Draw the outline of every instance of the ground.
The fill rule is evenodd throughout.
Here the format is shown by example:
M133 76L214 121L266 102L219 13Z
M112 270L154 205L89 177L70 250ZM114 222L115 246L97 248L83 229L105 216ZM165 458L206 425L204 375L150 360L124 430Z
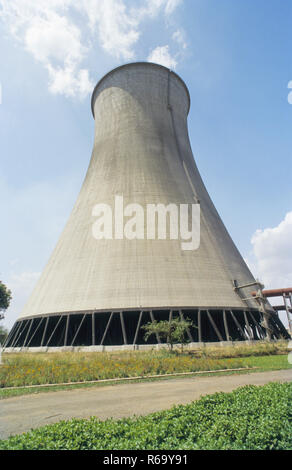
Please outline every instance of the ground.
M292 369L266 372L254 372L249 374L207 377L178 378L161 381L118 385L102 387L89 388L29 395L4 399L1 403L0 416L0 439L4 439L14 434L19 434L28 430L63 420L67 420L74 417L85 418L96 416L101 419L126 417L136 415L145 415L155 411L167 409L176 404L185 404L200 398L201 396L221 391L228 392L245 385L263 385L270 382L285 382L292 381Z

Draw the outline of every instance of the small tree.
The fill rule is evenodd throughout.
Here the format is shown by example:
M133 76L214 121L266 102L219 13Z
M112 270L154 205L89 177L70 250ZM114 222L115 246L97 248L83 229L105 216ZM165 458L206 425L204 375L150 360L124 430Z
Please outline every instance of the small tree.
M169 321L154 321L143 326L142 328L146 330L144 338L146 342L150 336L155 335L161 339L166 341L168 346L171 351L173 350L173 345L180 343L181 345L181 349L183 352L183 346L188 342L187 335L188 330L193 326L192 322L188 319L186 320L182 320L178 318L175 318Z
M2 281L0 281L0 313L6 311L10 304L12 297L11 291L7 288L5 284L2 283Z
M0 326L0 348L2 343L3 344L5 341L8 335L8 329L2 326Z

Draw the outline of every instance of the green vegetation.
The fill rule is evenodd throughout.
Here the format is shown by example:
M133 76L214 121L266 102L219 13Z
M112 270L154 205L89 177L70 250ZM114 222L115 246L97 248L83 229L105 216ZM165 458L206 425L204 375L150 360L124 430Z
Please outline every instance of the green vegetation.
M109 383L89 384L85 381L105 379L112 379L111 385L115 383L115 378L137 377L136 381L140 381L139 376L147 377L151 375L168 374L214 370L226 370L225 374L232 374L227 369L254 367L255 372L291 368L287 359L288 355L287 342L278 343L261 343L253 345L239 344L227 347L211 347L189 351L182 353L176 350L172 353L166 350L142 352L136 351L129 352L123 351L112 353L52 353L32 354L28 353L20 354L3 354L4 365L0 367L0 398L4 398L26 394L85 387L110 385ZM84 382L84 384L30 388L21 388L28 385L59 384L68 382ZM8 387L19 387L13 390ZM159 380L149 378L145 380Z
M241 358L216 358L202 357L198 358L190 355L173 355L165 351L150 353L96 353L88 354L62 353L38 355L31 354L17 355L12 357L4 355L4 364L0 369L0 388L20 386L74 382L156 375L209 370L246 367Z
M178 318L173 318L173 319L169 321L154 321L147 324L142 327L146 332L145 335L145 341L147 341L150 337L154 335L162 340L166 341L169 348L172 352L174 344L181 344L181 351L183 352L184 345L190 342L187 335L190 328L195 325L188 319L186 320Z
M248 358L249 367L255 367L252 371L249 368L238 371L225 370L211 374L207 372L200 371L200 377L205 376L226 375L241 374L264 371L280 370L283 369L292 368L292 366L287 363L287 356L279 355L277 356L251 357ZM31 388L27 388L19 387L14 389L4 388L0 389L0 399L29 394L33 394L80 388L100 387L118 384L127 383L130 385L128 380L121 380L117 381L113 380L109 382L95 382L93 383L87 382L69 385L59 385L43 386ZM172 380L178 376L173 376L154 378L146 377L142 379L136 378L138 379L131 380L131 383L150 381ZM180 376L180 379L187 378L193 375L187 375L185 376ZM248 367L245 363L242 367Z
M3 344L6 339L8 335L8 329L2 326L0 326L0 345Z
M12 297L11 291L6 287L6 285L1 282L3 281L0 281L0 312L3 311L7 310L10 304Z
M141 449L150 450L188 450L210 449L221 450L292 450L292 383L272 383L261 387L247 386L238 389L231 393L219 393L201 398L200 400L187 405L176 406L169 410L156 413L143 417L101 421L96 418L85 420L76 419L47 426L0 442L0 449L19 450L29 449L36 450L93 450L137 450Z

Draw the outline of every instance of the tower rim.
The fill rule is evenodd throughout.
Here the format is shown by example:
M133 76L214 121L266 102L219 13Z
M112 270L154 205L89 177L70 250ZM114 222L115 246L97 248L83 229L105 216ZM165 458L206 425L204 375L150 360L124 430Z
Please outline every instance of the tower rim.
M94 103L96 92L100 85L110 76L121 69L128 68L135 66L140 65L148 66L153 68L154 67L166 70L169 73L173 75L180 81L184 88L186 92L188 100L188 107L187 114L189 113L191 104L191 100L190 93L186 84L182 78L175 72L169 68L164 66L160 64L150 62L140 61L132 62L121 65L113 69L108 72L98 81L93 90L91 98L91 109L93 117L95 120L94 107Z

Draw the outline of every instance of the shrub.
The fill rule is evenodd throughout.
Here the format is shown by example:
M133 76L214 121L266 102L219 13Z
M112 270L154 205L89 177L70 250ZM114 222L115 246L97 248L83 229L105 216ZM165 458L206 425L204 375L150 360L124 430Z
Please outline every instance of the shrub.
M82 450L161 450L240 450L292 450L292 383L272 383L261 387L251 386L246 386L229 393L220 393L204 397L199 400L188 405L182 405L174 407L169 410L151 414L145 417L127 418L115 421L111 419L103 422L94 417L88 420L75 419L47 426L0 442L0 449L21 450L25 449L42 450L57 450L61 449Z

